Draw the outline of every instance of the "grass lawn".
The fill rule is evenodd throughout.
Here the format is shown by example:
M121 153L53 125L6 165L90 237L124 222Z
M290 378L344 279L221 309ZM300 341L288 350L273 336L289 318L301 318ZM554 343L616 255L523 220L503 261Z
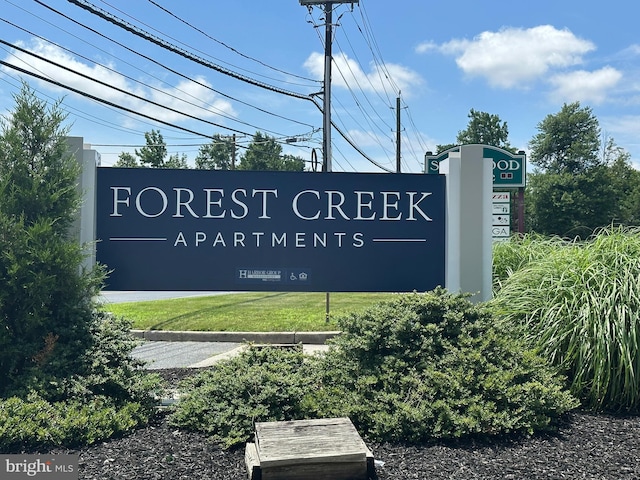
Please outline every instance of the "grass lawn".
M338 329L335 317L344 313L364 308L374 303L390 298L393 293L331 293L330 298L330 321L326 322L326 293L252 292L165 300L112 304L105 304L104 309L116 315L125 317L133 321L133 328L147 330L217 331L325 331Z

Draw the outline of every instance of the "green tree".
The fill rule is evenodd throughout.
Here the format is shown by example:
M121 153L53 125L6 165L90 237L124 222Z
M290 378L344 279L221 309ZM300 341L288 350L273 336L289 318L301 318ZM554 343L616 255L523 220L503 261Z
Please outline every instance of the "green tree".
M113 165L116 167L131 168L135 168L140 167L135 156L130 153L126 152L121 152L118 157L117 162Z
M163 168L184 169L188 169L189 167L187 161L187 155L183 153L184 154L173 153L175 154L170 155L168 159L163 166Z
M300 171L304 171L304 160L296 156L282 154L282 147L273 137L257 132L254 136L244 155L242 157L237 169L244 170L271 171L275 170Z
M234 138L215 134L211 142L200 147L198 154L195 159L195 164L197 169L217 170L231 170L234 152Z
M515 152L508 142L508 127L506 122L501 120L498 115L478 111L471 109L468 116L469 122L466 129L458 132L457 139L458 144L482 144L494 146Z
M51 376L62 376L79 368L80 357L92 342L90 327L93 311L93 298L99 291L103 278L102 270L97 268L89 272L82 270L83 250L76 239L70 239L68 233L81 201L80 193L76 186L80 168L74 157L69 153L65 137L68 130L61 125L65 118L58 101L50 108L25 84L15 97L15 108L7 120L2 119L0 137L0 262L0 388L0 395L14 388L30 384L30 379Z
M484 144L502 148L515 154L516 149L510 146L508 139L508 127L506 121L502 121L498 115L478 111L471 109L468 115L469 121L466 129L458 132L455 144L442 144L436 146L437 154L459 145L468 144Z
M595 166L603 164L599 155L600 145L600 133L599 122L589 107L581 107L579 101L569 104L564 104L560 111L554 115L549 115L537 126L539 133L534 136L529 144L531 151L529 157L531 164L539 167L550 173L566 173L575 174L582 173Z
M625 225L640 225L640 172L634 168L631 163L631 155L621 147L616 144L613 138L609 137L603 142L604 146L602 156L603 163L608 167L610 182L615 193L616 203L615 201L616 209L612 223Z
M436 145L436 153L438 154L457 146L459 146L459 144L451 143L453 144L440 144Z
M159 130L152 130L149 132L145 132L146 145L139 150L135 149L135 154L140 160L141 165L156 168L163 168L165 165L165 160L167 156L167 147L162 135Z
M596 229L609 225L615 218L618 210L616 193L612 183L609 169L602 165L582 174L536 172L528 176L525 202L527 229L542 234L585 238L591 235Z
M601 146L599 122L589 107L581 107L579 102L565 104L557 114L548 116L538 125L539 133L535 135L529 144L531 148L530 161L539 169L528 177L526 208L529 228L537 233L584 237L592 234L594 230L613 224L630 224L638 222L637 205L635 198L639 198L638 175L630 165L630 156L611 139L605 139L602 151Z

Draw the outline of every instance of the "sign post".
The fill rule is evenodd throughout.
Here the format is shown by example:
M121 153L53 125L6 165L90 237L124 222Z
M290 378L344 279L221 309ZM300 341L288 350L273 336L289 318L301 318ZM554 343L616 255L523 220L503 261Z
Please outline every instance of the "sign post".
M504 190L513 189L518 189L517 204L517 216L518 220L517 229L518 233L524 233L524 188L526 184L526 156L523 150L516 154L494 146L473 144L457 146L435 155L430 152L426 152L424 172L428 174L438 174L440 162L448 158L451 153L460 153L463 158L469 156L470 149L482 148L482 158L489 158L492 162L492 184L494 189L499 189L495 193L505 193ZM503 212L506 216L501 218L499 222L504 222L508 215L509 223L492 224L492 229L493 237L508 238L511 232L511 211ZM511 208L509 204L498 208Z
M467 145L456 151L448 151L446 158L441 159L438 172L445 175L447 182L447 247L446 288L452 292L468 292L472 294L471 299L475 301L485 301L490 299L492 294L492 248L491 227L492 211L491 204L492 182L492 159L484 157L483 145Z

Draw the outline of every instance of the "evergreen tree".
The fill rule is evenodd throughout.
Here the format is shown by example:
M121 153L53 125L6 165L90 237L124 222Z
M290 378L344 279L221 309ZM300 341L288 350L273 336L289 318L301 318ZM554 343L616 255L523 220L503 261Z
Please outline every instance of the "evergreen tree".
M70 239L68 233L81 201L81 195L76 186L81 167L68 151L66 140L67 129L62 126L65 116L57 103L50 108L25 84L15 97L15 110L1 124L0 143L0 271L0 395L50 376L59 377L78 369L81 356L91 344L91 323L93 311L93 298L99 291L103 277L102 270L98 268L88 272L82 270L83 250L75 239Z

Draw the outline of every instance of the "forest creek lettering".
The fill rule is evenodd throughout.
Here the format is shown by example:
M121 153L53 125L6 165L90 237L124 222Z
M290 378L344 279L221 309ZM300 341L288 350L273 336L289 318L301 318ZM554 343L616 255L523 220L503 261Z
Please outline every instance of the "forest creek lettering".
M198 192L198 202L193 189L176 187L169 193L157 186L150 186L140 189L135 195L130 186L111 186L112 202L111 217L122 217L132 211L145 218L156 218L169 215L173 218L216 219L226 219L239 220L250 218L261 220L270 220L275 212L281 213L283 204L278 189L251 189L238 188L228 192L221 188L204 188ZM321 220L388 221L424 221L431 222L432 218L425 212L423 203L433 192L402 191L351 191L348 195L338 190L320 190L306 189L295 193L285 205L293 215L292 220L314 221Z

